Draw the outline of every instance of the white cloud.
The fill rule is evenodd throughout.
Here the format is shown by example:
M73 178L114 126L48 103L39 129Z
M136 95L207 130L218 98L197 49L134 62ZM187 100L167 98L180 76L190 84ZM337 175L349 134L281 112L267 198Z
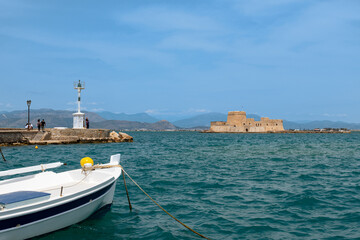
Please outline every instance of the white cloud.
M280 14L285 12L288 11L290 6L293 6L299 3L303 4L308 2L310 1L298 0L265 0L267 1L261 0L254 0L250 1L246 0L235 0L230 2L234 3L233 4L234 8L241 12L244 16L263 17L272 16Z
M34 10L33 4L32 4L27 1L11 0L13 1L0 1L0 18L18 18L20 14L20 16L28 13L32 11L30 10Z
M145 113L154 115L158 114L162 114L161 113L159 110L155 109L149 109L145 111Z
M348 114L342 113L331 113L333 114L329 113L323 113L322 116L329 117L348 117Z
M98 103L96 102L88 102L85 104L90 105L98 105Z
M159 45L162 48L166 48L192 50L215 51L223 51L224 49L222 41L218 41L214 39L214 36L210 36L198 34L194 34L188 33L190 34L175 34L164 38Z
M173 30L181 30L202 31L217 30L221 29L218 23L209 18L209 17L190 14L190 13L163 7L151 7L147 8L142 8L126 14L120 13L114 18L121 23L123 23L139 25L156 30L166 31Z
M353 23L360 20L360 5L353 1L339 2L341 1L294 1L282 0L280 1L242 1L238 4L242 6L249 12L240 12L247 27L243 29L233 26L235 35L233 44L230 44L228 49L232 49L231 55L237 60L241 60L245 63L258 65L265 64L269 64L274 67L288 65L298 66L300 61L303 66L314 66L314 61L320 67L329 63L330 57L336 57L340 56L349 58L358 56L355 49L359 49L358 40L359 28ZM263 16L261 9L265 12L269 12L272 16ZM236 34L236 30L243 31ZM272 10L274 7L279 11Z
M102 108L94 108L90 110L93 112L100 112L105 110Z
M205 109L196 109L190 108L192 109L189 109L185 112L188 113L208 113L212 111Z
M153 115L167 115L178 116L195 114L204 113L208 113L212 111L205 109L199 109L191 108L186 110L180 111L172 111L165 109L161 110L155 109L149 109L145 111L147 113Z
M8 103L0 103L0 107L3 108L12 108L13 107L12 104Z
M299 13L298 17L290 21L284 23L278 27L276 27L272 33L271 37L275 40L277 39L283 42L288 42L291 44L305 42L333 42L344 37L344 34L353 32L346 29L349 21L356 20L360 20L358 13L360 10L359 6L354 8L342 3L335 3L323 2L309 6L304 12Z
M227 29L226 25L223 25L212 16L205 16L200 13L195 14L176 9L161 7L151 7L147 8L141 8L125 14L118 14L115 18L122 26L125 24L138 28L145 27L141 34L148 38L148 31L158 31L162 33L152 36L147 44L151 44L161 49L199 50L204 51L219 51L223 50L223 42L221 37Z

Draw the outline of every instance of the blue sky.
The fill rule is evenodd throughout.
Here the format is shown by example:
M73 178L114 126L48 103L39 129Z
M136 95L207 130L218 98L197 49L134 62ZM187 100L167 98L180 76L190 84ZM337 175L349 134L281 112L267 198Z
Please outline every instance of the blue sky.
M26 99L32 99L32 108L75 109L76 94L72 83L80 79L87 84L83 94L83 106L89 111L106 111L130 113L146 112L154 116L177 118L209 112L225 112L233 110L243 110L265 116L290 120L336 120L360 123L360 1L273 0L183 0L173 1L169 0L93 1L40 1L0 0L0 111L8 111L26 109Z

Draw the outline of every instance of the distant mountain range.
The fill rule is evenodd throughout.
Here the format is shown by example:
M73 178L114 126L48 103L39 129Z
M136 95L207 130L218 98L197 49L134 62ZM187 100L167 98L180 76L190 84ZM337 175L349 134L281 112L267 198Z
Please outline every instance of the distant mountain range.
M226 121L227 117L227 115L226 114L218 113L205 113L207 114L202 114L189 118L181 120L175 121L172 123L175 125L182 128L186 128L203 127L210 127L210 122L213 121Z
M149 123L133 121L113 120L104 120L106 121L96 122L91 125L93 129L94 128L114 129L119 130L130 130L128 131L137 130L157 130L155 131L164 130L177 130L178 128L169 122L165 120L163 120L153 123Z
M90 128L101 128L121 130L165 130L188 129L209 129L211 121L226 121L227 117L227 114L219 113L210 113L202 114L192 117L172 122L164 120L159 121L159 120L145 113L132 114L105 112L93 113L95 112L84 112L90 121ZM31 123L36 127L37 119L45 119L48 127L67 127L71 128L73 123L72 111L47 109L31 109ZM360 123L353 123L326 121L310 121L294 122L284 120L284 129L303 129L326 128L337 128L360 129ZM21 110L23 111L0 112L0 128L23 128L27 121L27 110ZM260 116L255 114L247 114L247 118L253 118L257 121L260 120Z
M89 118L91 128L101 128L119 130L123 129L130 130L176 130L178 128L169 122L165 120L160 121L144 113L129 115L131 114L118 114L107 112L101 115L109 117L106 119L98 114L97 113L84 111L85 116ZM52 128L55 127L66 127L71 128L73 124L73 111L46 109L33 109L30 113L30 121L36 129L37 119L45 119L46 123L46 127ZM0 112L0 128L24 128L27 121L28 114L26 110L21 110L23 111ZM133 121L126 120L122 120L120 116L124 116L125 119L133 119ZM111 117L116 118L120 120L112 120Z
M155 118L151 116L146 113L127 114L123 113L114 113L106 111L102 111L104 112L98 112L97 114L103 118L109 120L115 120L132 121L150 123L154 123L160 121L160 119Z
M312 121L304 123L300 123L288 121L284 120L283 123L285 129L306 129L325 128L345 128L355 130L360 129L360 123L350 123L338 121L334 122L335 121L325 121L327 120L321 121Z
M72 111L63 110L43 109L32 109L30 113L30 121L33 125L35 129L36 123L38 119L45 119L46 123L46 127L71 127L73 123ZM28 114L26 110L19 111L5 112L0 112L0 128L20 128L25 127L28 120ZM94 122L103 121L106 120L95 113L91 112L85 112L86 116Z

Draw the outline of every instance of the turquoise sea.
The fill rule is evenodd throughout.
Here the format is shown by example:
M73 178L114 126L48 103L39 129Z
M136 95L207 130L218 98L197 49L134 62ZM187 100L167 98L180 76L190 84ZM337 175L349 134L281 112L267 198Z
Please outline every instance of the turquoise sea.
M344 134L205 134L194 132L129 132L135 138L133 143L58 145L39 146L37 150L33 146L11 147L1 148L8 161L0 163L0 170L58 161L65 161L68 165L55 170L60 171L78 168L80 159L86 156L93 158L96 163L107 162L111 154L122 153L121 163L132 178L140 184L144 190L169 212L200 233L212 239L360 239L360 133ZM129 211L123 180L119 178L112 207L96 214L87 220L62 230L37 238L42 240L57 239L201 239L168 216L152 202L127 178L127 185L134 211Z

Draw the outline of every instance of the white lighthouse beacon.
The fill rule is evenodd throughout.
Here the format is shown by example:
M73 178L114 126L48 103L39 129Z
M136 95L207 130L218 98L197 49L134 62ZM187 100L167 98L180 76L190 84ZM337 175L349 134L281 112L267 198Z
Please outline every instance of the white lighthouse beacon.
M77 89L78 93L78 98L77 102L78 104L78 111L75 113L73 113L73 128L76 129L82 129L86 128L84 126L85 113L81 113L80 110L80 99L81 90L85 89L85 84L84 82L80 82L80 79L78 82L74 82L74 89Z

